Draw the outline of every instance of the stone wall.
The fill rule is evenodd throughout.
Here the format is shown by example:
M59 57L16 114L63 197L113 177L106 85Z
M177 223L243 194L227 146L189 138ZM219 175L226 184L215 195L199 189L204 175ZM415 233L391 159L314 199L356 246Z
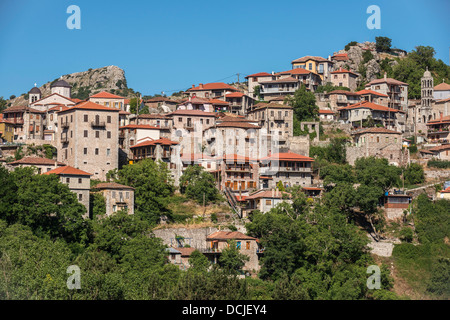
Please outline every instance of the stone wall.
M206 228L197 228L193 229L181 228L174 228L158 229L153 231L155 236L162 239L164 244L170 246L177 247L178 245L175 239L178 236L185 237L184 245L189 245L197 249L206 249L207 247L206 237L211 234L219 230L214 227L208 227Z

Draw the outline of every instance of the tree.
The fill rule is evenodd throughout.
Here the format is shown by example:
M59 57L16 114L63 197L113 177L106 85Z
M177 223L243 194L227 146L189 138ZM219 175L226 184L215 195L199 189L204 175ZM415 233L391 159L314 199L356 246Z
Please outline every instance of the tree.
M387 37L381 37L381 36L375 38L376 42L376 50L379 52L390 52L391 48L391 41L393 40Z
M207 271L210 264L208 260L205 255L203 255L200 251L196 250L194 250L191 254L188 261L189 262L190 270L192 270L196 272L205 272Z
M248 256L240 253L239 249L238 249L236 241L232 240L228 240L228 248L223 249L221 255L219 259L219 265L226 271L232 274L236 274L245 265L245 261L249 260Z
M167 206L174 191L173 181L166 164L161 162L156 162L151 159L145 159L134 164L126 165L112 176L117 183L127 185L135 188L135 213L151 223L157 223L162 215L167 215L170 219L171 213Z
M404 175L405 183L409 185L418 184L422 184L425 180L424 170L423 168L420 164L414 163L412 163L408 165L404 171Z
M184 194L188 197L203 205L203 200L207 204L215 201L219 199L219 193L216 187L214 178L211 173L205 171L203 167L198 165L189 165L186 169L180 179L180 192Z
M11 183L10 190L15 190L16 196L8 198L13 203L9 203L10 208L7 210L3 210L1 218L5 220L10 224L20 223L24 225L29 226L34 233L39 236L48 236L52 238L63 238L68 242L86 243L90 237L90 226L88 221L84 220L82 216L86 212L86 208L82 204L78 202L76 195L70 190L66 184L61 183L57 175L35 175L33 168L16 168L10 175L10 179L3 177Z
M315 97L313 93L306 90L306 88L303 84L298 90L296 90L293 97L287 97L288 104L294 109L294 114L298 121L302 122L303 121L312 121L317 119L319 109L316 103Z

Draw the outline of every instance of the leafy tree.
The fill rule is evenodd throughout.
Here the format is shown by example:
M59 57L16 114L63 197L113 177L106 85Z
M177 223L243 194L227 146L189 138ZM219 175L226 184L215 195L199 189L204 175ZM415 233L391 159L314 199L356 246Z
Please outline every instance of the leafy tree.
M245 261L249 260L248 256L240 253L239 249L237 247L237 243L233 240L229 240L227 248L223 249L221 255L219 259L219 265L226 271L232 274L236 274L245 265Z
M379 52L390 52L392 39L391 39L387 37L381 37L381 36L375 38L376 42L376 50Z
M357 41L352 41L348 43L345 47L345 51L347 51L351 48L350 47L357 45Z
M190 269L196 272L206 272L210 264L207 258L200 251L196 250L192 252L188 261L190 266Z
M180 191L188 197L202 204L204 199L206 205L219 199L219 193L217 188L215 182L214 178L211 173L205 171L203 167L198 165L189 165L186 169L180 179Z
M3 178L11 183L9 191L13 190L16 194L14 197L9 194L7 199L14 202L9 203L10 208L6 210L2 210L0 218L5 220L10 224L20 223L30 227L34 233L40 236L48 236L52 238L63 238L69 242L73 242L86 243L90 237L90 229L89 222L83 219L82 215L86 212L86 208L78 202L76 195L70 191L67 185L61 183L57 175L35 175L33 168L17 168L10 174L10 178L6 177L3 171Z
M319 85L315 91L317 93L322 93L327 92L327 93L337 90L351 91L350 90L348 87L340 86L336 86L332 84L334 83L328 82L324 85Z
M2 97L4 96L0 97L0 112L4 112L2 111L5 110L7 107L7 100L6 100Z
M360 158L355 161L355 170L358 182L367 186L371 186L379 188L380 192L386 191L393 187L399 187L401 184L400 178L401 170L402 169L395 166L389 164L387 159L383 158L368 157L366 158Z
M157 223L162 215L167 215L170 219L171 213L167 207L174 190L173 182L169 171L166 164L161 162L156 162L150 159L145 159L134 164L126 165L115 174L114 179L118 183L130 186L135 188L135 213L151 223Z
M405 181L408 185L419 184L423 183L425 180L424 170L422 166L420 164L414 163L410 163L406 168L404 172L404 177Z
M315 97L313 93L306 90L306 88L303 84L298 90L296 90L293 97L287 97L288 104L294 109L294 114L298 121L302 122L303 121L309 121L316 120L318 116L319 109L316 103Z
M91 217L94 219L105 215L106 213L106 200L104 196L100 193L95 192L90 194L90 199L89 197L90 203L90 209Z

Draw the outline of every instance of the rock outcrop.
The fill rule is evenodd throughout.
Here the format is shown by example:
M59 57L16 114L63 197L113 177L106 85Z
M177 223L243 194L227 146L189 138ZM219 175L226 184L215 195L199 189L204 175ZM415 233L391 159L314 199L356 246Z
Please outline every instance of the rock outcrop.
M63 75L61 78L67 82L72 86L71 92L72 98L82 98L97 93L101 91L120 90L128 88L124 70L116 66L108 66L95 69L90 69L86 71ZM43 97L51 94L51 84L59 79L58 78L39 87ZM20 96L11 100L12 106L21 105L26 105L28 102L23 94Z

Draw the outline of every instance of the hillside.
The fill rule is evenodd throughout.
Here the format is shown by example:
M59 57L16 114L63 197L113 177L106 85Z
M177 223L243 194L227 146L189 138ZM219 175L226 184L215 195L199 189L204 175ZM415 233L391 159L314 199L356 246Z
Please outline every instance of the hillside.
M86 71L63 75L62 79L72 85L72 98L86 99L89 96L98 92L103 91L115 92L118 94L123 94L127 95L128 91L127 83L124 70L116 66L108 66L95 69L90 69ZM12 106L21 105L25 105L27 102L27 93L15 98L10 101ZM50 85L60 78L58 78L50 81L39 87L44 97L51 93Z

